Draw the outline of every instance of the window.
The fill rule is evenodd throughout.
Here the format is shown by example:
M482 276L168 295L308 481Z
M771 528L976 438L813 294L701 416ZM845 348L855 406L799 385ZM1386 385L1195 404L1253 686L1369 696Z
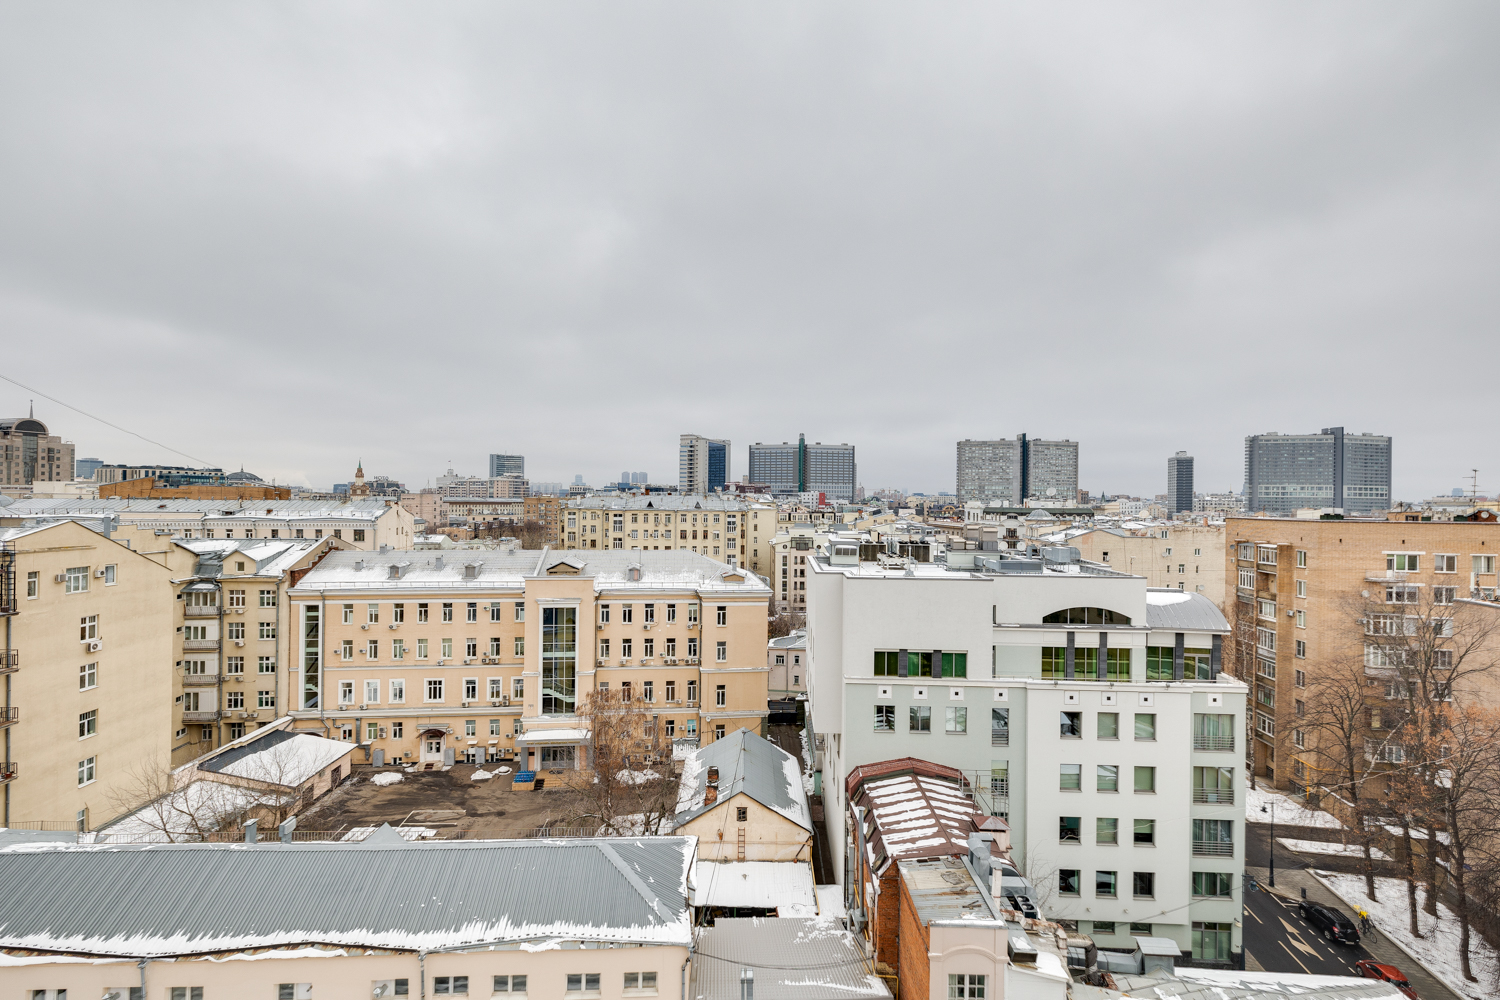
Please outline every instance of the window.
M624 989L628 991L635 990L650 992L655 992L657 988L657 972L626 972L623 978ZM747 810L742 808L739 812L743 813Z
M1295 613L1295 624L1297 628L1306 629L1306 611L1302 610L1297 610Z
M441 612L441 621L446 622L453 622L453 606L451 602L443 602Z
M513 656L516 658L523 658L525 655L525 639L521 636L516 636L513 640Z
M230 621L227 625L227 638L231 640L243 640L245 637L245 623L242 621Z
M78 736L79 740L91 737L97 733L97 710L91 710L80 715L78 725Z
M27 573L27 599L37 599L39 596L39 571L32 571Z
M1307 645L1305 640L1295 640L1294 649L1294 654L1296 658L1306 658ZM1302 671L1298 671L1297 674L1302 674Z
M65 572L65 594L88 591L89 575L89 566L67 568Z
M945 711L945 732L952 734L967 734L967 707L948 707Z
M107 564L104 568L104 582L106 586L113 586L116 582L116 564Z
M1274 652L1276 648L1276 634L1274 630L1266 628L1257 628L1257 647L1268 652Z
M1133 824L1133 844L1140 846L1154 846L1154 831L1155 821L1151 819L1134 819Z
M1255 570L1247 568L1240 568L1238 571L1238 586L1243 589L1251 590L1255 590Z
M1117 897L1118 875L1116 871L1102 871L1096 871L1095 886L1095 893L1097 897Z
M1009 708L991 708L991 726L992 746L1007 746L1009 742Z
M1258 616L1263 619L1275 620L1276 616L1276 602L1272 600L1266 600L1262 599L1258 601Z
M1495 558L1493 555L1472 555L1472 561L1473 573L1480 574L1494 574Z
M444 681L441 679L432 679L430 678L426 680L426 693L425 700L428 702L439 702L443 701L444 695Z
M468 701L473 701L478 699L478 678L465 678L463 681L463 700Z
M1419 590L1416 586L1402 585L1388 585L1385 589L1385 604L1415 604L1419 602Z
M97 773L96 766L97 758L92 756L78 762L77 773L77 785L82 786L90 784L96 780Z
M724 641L718 641L716 645L716 662L727 662L727 643Z
M966 664L967 654L962 652L956 653L946 653L942 653L942 677L966 677Z
M193 987L171 987L169 991L169 1000L203 1000L204 994L204 987L195 986Z
M1080 872L1076 869L1058 869L1058 890L1061 895L1080 895Z
M339 685L338 700L340 705L352 705L354 701L354 681L342 681Z
M80 641L87 641L94 640L99 638L98 622L98 615L91 615L80 618Z
M1295 581L1295 588L1296 598L1307 598L1307 582L1303 579L1299 579Z
M1065 738L1082 738L1082 712L1065 712L1060 712L1060 737Z
M566 988L568 993L591 992L598 992L600 988L600 974L567 974Z
M716 685L715 696L715 706L721 708L726 707L727 701L727 694L726 685Z
M1096 790L1103 792L1118 792L1118 765L1096 765Z
M259 606L263 608L273 608L277 606L277 592L273 589L261 589L259 592Z
M1220 962L1227 962L1230 957L1231 935L1231 924L1227 922L1207 922L1195 921L1192 923L1191 942L1192 957L1196 960Z
M919 733L929 733L931 729L931 708L926 706L910 706L909 711L909 732Z
M277 627L275 622L268 622L264 621L259 623L259 638L263 640L275 640L277 637Z
M523 993L527 992L527 976L523 975L495 975L493 979L493 993Z
M1059 790L1081 790L1081 765L1075 764L1061 764L1059 774Z
M716 617L716 625L721 626L727 626L727 606L717 606Z
M1196 897L1230 897L1232 893L1232 877L1230 873L1222 872L1192 872L1192 895Z
M1133 872L1133 878L1132 893L1134 898L1154 898L1154 873L1148 872Z
M406 649L404 640L397 638L392 640L391 647L391 656L393 660L399 660L404 659L405 649Z
M1156 768L1152 766L1134 766L1134 792L1139 793L1155 793L1155 776Z
M1097 817L1096 822L1096 843L1104 845L1118 844L1118 818Z
M1409 572L1419 572L1419 556L1414 553L1387 553L1386 559L1387 563L1386 569L1390 571Z
M1059 836L1060 842L1081 843L1081 818L1076 816L1062 816L1059 821Z
M79 690L87 690L96 687L98 683L98 664L96 662L79 666Z
M895 705L875 705L874 710L874 720L873 729L877 732L894 732Z
M1436 554L1434 557L1434 572L1439 573L1457 573L1457 568L1458 556L1455 554Z
M1135 740L1156 740L1156 715L1152 713L1135 713Z
M466 995L468 991L468 976L434 976L434 995Z
M986 986L986 976L982 974L948 974L948 1000L983 1000L987 999Z
M465 639L465 656L472 659L478 655L478 646L477 639L473 638Z

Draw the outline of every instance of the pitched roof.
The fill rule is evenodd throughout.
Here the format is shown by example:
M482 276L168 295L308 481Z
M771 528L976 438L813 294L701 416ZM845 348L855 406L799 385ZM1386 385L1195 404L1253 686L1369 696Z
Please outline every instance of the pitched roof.
M352 751L355 744L328 739L313 733L276 729L243 744L232 746L197 765L200 770L225 774L295 788Z
M632 942L688 946L691 935L686 876L695 851L691 837L531 841L451 841L416 843L193 844L128 846L13 846L0 850L0 946L82 954L157 957L312 943L416 950L544 939ZM235 904L222 905L227 891Z
M1171 629L1185 631L1229 632L1229 625L1223 614L1215 604L1204 595L1170 588L1148 588L1146 595L1147 624L1153 629Z
M744 794L810 832L814 828L804 788L798 759L749 730L740 729L696 751L686 760L681 780L675 824L679 827L739 794ZM714 804L705 803L709 767L717 767L719 774L718 793Z
M908 758L855 768L846 779L851 801L865 810L866 846L870 868L880 875L893 860L961 855L968 853L968 835L973 829L975 807L962 773L956 769Z

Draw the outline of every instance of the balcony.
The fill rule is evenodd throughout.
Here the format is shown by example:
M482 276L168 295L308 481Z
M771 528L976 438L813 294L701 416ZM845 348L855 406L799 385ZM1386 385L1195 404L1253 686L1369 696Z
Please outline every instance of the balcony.
M6 674L15 672L19 666L19 650L10 649L8 650L0 650L0 674Z
M11 781L17 776L18 765L16 762L4 761L0 761L0 783L5 783Z
M1009 746L1009 729L992 729L991 736L991 746Z
M183 651L216 651L219 647L219 639L184 639L182 645Z
M1235 752L1235 736L1221 736L1193 735L1193 747L1194 751L1215 752Z
M212 710L204 711L183 711L181 720L185 723L211 723L217 721L219 717L219 712Z
M1223 857L1229 857L1233 855L1233 846L1232 842L1194 840L1192 846L1192 855L1206 857L1210 856Z
M192 618L217 617L220 609L216 606L205 606L189 605L184 608L184 616Z
M1234 794L1233 789L1225 788L1218 789L1200 788L1193 788L1193 803L1200 804L1229 805L1234 804Z
M183 685L186 687L198 687L213 686L218 683L219 675L216 673L188 673L183 675Z
M0 729L6 728L17 723L19 716L19 710L16 706L15 707L0 708Z

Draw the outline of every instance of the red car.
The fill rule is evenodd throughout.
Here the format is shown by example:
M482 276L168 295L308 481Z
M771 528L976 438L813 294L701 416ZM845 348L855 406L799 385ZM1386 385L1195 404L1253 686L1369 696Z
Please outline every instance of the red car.
M1413 1000L1417 1000L1417 995L1407 979L1399 969L1391 965L1379 963L1369 959L1364 959L1355 963L1355 967L1361 977L1388 982L1406 996Z

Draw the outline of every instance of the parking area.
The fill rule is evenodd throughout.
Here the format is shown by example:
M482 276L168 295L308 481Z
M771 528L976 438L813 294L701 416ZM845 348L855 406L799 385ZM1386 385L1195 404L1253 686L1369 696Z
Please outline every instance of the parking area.
M538 827L561 824L573 825L586 807L582 797L559 783L533 791L512 791L511 774L498 774L486 780L473 781L476 765L457 764L448 770L405 772L398 768L355 767L352 777L297 818L301 830L337 831L385 823L433 828L437 837L447 839L486 839L527 837ZM388 785L374 782L377 775L400 775L400 780Z

